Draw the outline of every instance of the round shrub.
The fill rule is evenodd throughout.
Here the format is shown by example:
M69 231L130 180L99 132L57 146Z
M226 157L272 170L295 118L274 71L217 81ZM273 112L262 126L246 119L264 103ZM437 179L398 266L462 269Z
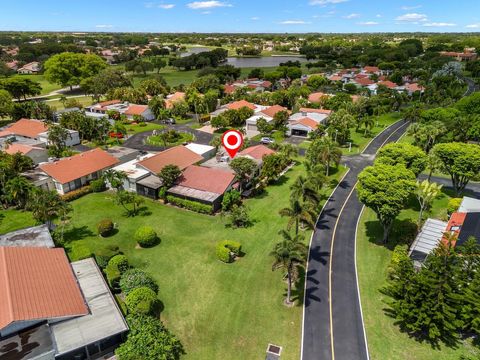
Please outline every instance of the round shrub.
M96 192L96 193L105 191L106 190L106 186L105 182L103 178L102 178L95 180L91 181L89 185L92 192Z
M97 225L97 231L99 235L103 237L107 236L111 234L114 228L114 224L113 224L112 220L108 219L102 219Z
M94 256L98 266L103 269L107 266L110 259L114 256L118 254L119 254L119 247L112 244L108 244L104 247L95 249L95 252Z
M139 269L130 269L124 272L121 277L119 285L121 290L126 294L127 294L136 288L143 287L147 287L156 293L158 292L158 286L153 278L145 272Z
M157 235L157 234L152 227L147 226L143 226L143 227L138 228L134 235L134 240L142 247L151 247L159 243L159 239Z
M121 274L118 268L114 266L107 265L105 269L105 273L107 278L107 281L110 287L115 290L118 290L119 284L120 279L121 281Z
M143 314L147 315L153 313L154 310L157 303L157 297L156 293L147 287L140 287L133 290L126 296L125 301L129 313L134 314Z
M216 254L218 259L224 262L229 263L233 261L235 256L239 256L241 252L241 244L238 242L229 240L226 240L219 242L216 247Z
M447 213L450 214L451 214L457 211L460 206L463 199L461 198L452 198L448 201L447 208Z
M114 267L115 267L122 273L128 270L129 266L127 257L124 255L115 255L109 260L108 265Z

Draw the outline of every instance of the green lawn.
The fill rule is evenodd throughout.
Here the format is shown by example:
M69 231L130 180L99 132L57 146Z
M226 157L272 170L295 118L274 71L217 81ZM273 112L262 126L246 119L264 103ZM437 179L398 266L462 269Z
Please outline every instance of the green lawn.
M144 126L142 126L139 124L131 124L125 125L126 128L129 135L135 134L148 131L159 130L164 128L166 126L152 122L146 122Z
M369 133L365 137L365 132L362 127L358 132L354 129L351 130L351 137L352 145L350 153L348 144L342 147L343 155L352 155L357 154L363 151L370 141L387 127L392 124L399 120L401 116L400 113L391 113L375 117L374 118L375 122L374 126Z
M165 307L161 317L169 328L179 336L187 351L186 359L255 359L264 357L266 345L270 342L283 346L282 360L299 359L302 313L301 303L291 309L282 305L287 285L281 281L282 273L271 271L272 259L269 254L273 246L279 239L277 232L286 225L287 219L280 217L277 212L288 204L289 187L297 176L304 172L303 165L299 164L292 169L276 184L269 186L264 194L247 202L253 222L251 227L244 229L232 229L225 227L225 220L220 216L210 216L198 214L147 200L145 206L149 214L130 218L123 217L121 208L113 203L111 195L107 193L91 194L72 202L73 215L67 237L86 243L93 251L110 244L118 244L133 265L145 269L155 277L160 287L159 297ZM245 256L233 264L223 264L215 258L215 243L225 239L237 240L242 243ZM142 225L154 226L161 239L161 244L151 249L136 249L133 237L135 230ZM108 239L101 239L95 235L96 224L103 218L111 218L118 226L119 232ZM332 177L333 181L324 194L329 194L345 170L341 167ZM302 299L303 282L299 285L300 297L296 290L293 297ZM305 241L309 240L310 232L306 232Z
M17 230L23 228L33 226L36 224L30 212L25 211L9 210L0 210L0 234L2 234Z
M421 343L401 332L398 326L394 325L394 320L384 313L386 296L379 291L386 283L386 269L389 264L392 250L403 224L410 219L416 222L418 215L418 209L413 206L402 212L396 222L391 241L385 247L381 239L382 229L373 211L366 208L362 215L357 234L357 259L358 275L366 332L371 360L381 360L385 359L394 360L440 360L459 359L461 355L479 354L479 349L475 349L468 340L456 349L449 348L442 345L440 349L434 349L427 343ZM445 193L435 201L432 210L427 216L446 220L446 208L450 193Z
M41 84L42 90L40 95L45 95L53 91L58 90L62 88L61 86L57 84L53 84L49 82L45 79L44 75L38 74L40 75L24 75L16 74L18 75L14 75L11 77L27 78L37 82Z
M88 96L81 96L83 97L80 97L70 98L78 102L84 107L94 104L93 103L92 97ZM64 104L61 102L59 97L58 96L53 100L46 101L47 104L57 110L60 110L65 108Z

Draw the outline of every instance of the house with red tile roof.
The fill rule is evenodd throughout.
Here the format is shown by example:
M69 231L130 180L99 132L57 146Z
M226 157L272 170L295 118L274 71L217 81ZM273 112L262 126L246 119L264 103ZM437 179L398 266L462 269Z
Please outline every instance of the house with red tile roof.
M185 100L185 95L187 95L183 92L175 92L175 93L168 95L167 96L165 100L165 105L166 109L170 109L174 106L175 102L177 102Z
M256 105L245 100L241 100L237 101L227 104L226 107L229 110L238 110L244 107L246 107L250 109L255 111L257 108L257 106Z
M375 82L367 77L368 78L362 77L356 77L358 78L354 78L353 83L354 83L360 86L365 87L370 85L375 84Z
M265 107L261 110L254 113L255 114L246 120L246 124L247 136L253 136L258 134L257 123L258 120L263 119L268 123L272 121L277 113L281 111L285 111L289 112L287 108L279 105L272 105L274 106Z
M235 182L235 174L231 171L216 168L212 168L201 166L192 165L185 168L180 177L174 186L167 190L167 194L184 199L193 201L212 206L212 212L216 211L220 208L224 193L232 188Z
M309 95L308 100L311 104L312 103L318 104L332 96L331 94L326 94L322 92L314 92Z
M136 116L139 116L146 121L151 121L155 119L155 115L153 113L149 108L148 105L138 105L132 104L125 110L124 115L130 120L134 120Z
M118 159L102 149L97 148L92 150L88 151L65 158L53 162L41 164L39 168L52 179L58 193L62 195L87 185L91 181L100 178L104 171L109 169L118 163Z
M40 63L38 62L31 62L27 64L26 64L17 70L18 73L21 74L37 74L40 72L41 68Z
M394 89L398 88L398 85L391 81L388 80L384 81L380 81L376 84L380 86L381 85L386 87L390 89Z
M375 66L364 66L362 70L362 72L369 74L375 74L379 75L381 72L379 68Z
M0 247L0 291L2 298L0 305L0 359L71 359L81 354L83 358L95 358L103 353L112 351L122 342L122 335L128 330L128 326L94 259L90 258L78 261L70 264L63 249L43 246L31 246L12 245Z
M308 137L309 133L316 130L320 125L325 124L329 116L333 112L330 110L322 109L300 108L299 112L294 114L290 116L287 127L288 127L287 135L291 136L304 137Z
M11 155L18 153L20 153L32 159L33 163L37 165L37 164L48 161L48 152L46 148L18 143L13 143L5 146L3 151Z
M149 108L148 105L143 105L131 104L128 102L123 102L119 100L110 100L108 101L100 102L90 106L86 108L86 116L98 117L98 114L102 115L106 115L110 111L115 111L126 116L129 120L133 120L134 115L142 116L145 121L151 121L155 119L155 115L153 113Z
M239 156L249 157L255 160L260 161L262 160L264 156L273 154L276 152L264 145L259 145L251 146L238 153L238 157Z
M22 118L14 123L6 127L2 130L0 130L0 137L8 137L13 135L31 139L38 139L39 135L47 131L48 127L44 121L33 119Z

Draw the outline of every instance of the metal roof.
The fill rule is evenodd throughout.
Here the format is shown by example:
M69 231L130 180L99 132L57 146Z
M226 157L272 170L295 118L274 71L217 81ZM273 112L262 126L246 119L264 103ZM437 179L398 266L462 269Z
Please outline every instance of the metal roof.
M39 226L31 227L11 232L0 236L0 246L8 246L23 247L27 246L32 247L46 247L51 248L55 247L53 240L49 231L47 225L41 225Z
M89 314L50 325L52 336L55 342L57 351L57 355L63 354L95 342L115 335L127 331L128 327L124 319L118 306L93 258L90 258L71 263L73 270L86 301L90 312Z
M178 185L168 189L168 193L187 197L212 203L218 198L223 195L221 194L199 190Z
M425 260L425 259L431 251L437 247L440 242L447 227L448 223L439 220L433 219L427 219L422 228L410 248L409 256L414 260L421 261Z
M480 200L478 199L473 198L465 196L463 199L459 208L457 211L466 213L473 212L479 212L480 210Z
M0 359L5 360L16 360L39 359L53 359L55 353L52 340L50 334L49 326L46 324L42 324L42 325L26 330L0 340Z

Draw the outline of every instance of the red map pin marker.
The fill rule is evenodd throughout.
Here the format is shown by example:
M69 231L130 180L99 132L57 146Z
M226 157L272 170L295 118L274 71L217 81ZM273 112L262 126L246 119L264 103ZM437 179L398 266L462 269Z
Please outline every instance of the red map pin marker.
M231 158L234 158L237 153L241 147L243 143L243 136L239 131L235 130L228 130L223 134L222 139L222 143L226 151L227 151Z

